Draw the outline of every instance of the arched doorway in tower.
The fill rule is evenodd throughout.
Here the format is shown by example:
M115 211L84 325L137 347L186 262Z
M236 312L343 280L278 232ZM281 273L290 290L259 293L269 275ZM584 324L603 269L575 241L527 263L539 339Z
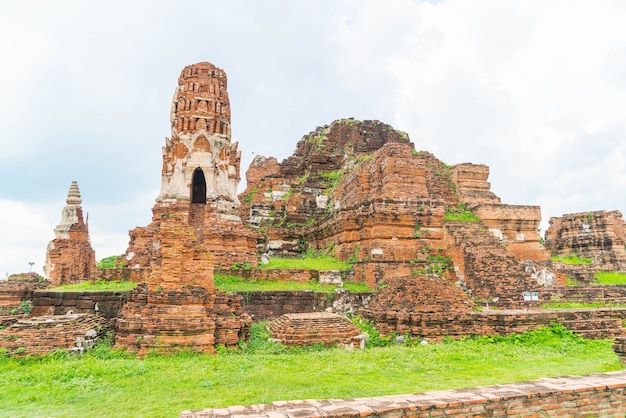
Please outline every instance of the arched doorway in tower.
M206 182L204 174L201 168L195 168L192 178L191 193L191 203L206 203Z

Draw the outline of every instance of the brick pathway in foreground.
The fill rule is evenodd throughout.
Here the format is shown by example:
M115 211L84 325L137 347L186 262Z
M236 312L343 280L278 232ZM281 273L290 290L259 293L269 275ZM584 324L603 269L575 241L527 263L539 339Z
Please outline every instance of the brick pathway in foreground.
M443 416L500 416L511 415L529 417L590 415L591 416L607 416L626 415L626 370L615 372L582 376L542 378L532 381L456 390L437 391L414 394L335 400L312 400L278 401L272 403L246 406L236 406L195 411L184 411L179 415L184 418L251 417L279 418L330 417L358 417L371 416L398 417L407 416L420 417Z

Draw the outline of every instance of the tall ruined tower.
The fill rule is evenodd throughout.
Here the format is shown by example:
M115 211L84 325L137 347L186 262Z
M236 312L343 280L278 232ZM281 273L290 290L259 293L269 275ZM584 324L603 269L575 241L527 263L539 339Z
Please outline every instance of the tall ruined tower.
M230 107L227 89L227 79L224 71L209 63L201 63L185 67L179 78L173 99L170 118L171 124L171 138L167 138L163 153L162 186L156 202L189 201L193 203L207 203L216 205L216 209L223 212L238 206L237 189L240 178L239 170L241 153L237 151L237 143L231 143L230 114Z
M226 267L245 262L256 266L256 243L253 234L243 226L238 210L240 203L237 196L237 189L240 179L240 163L241 153L237 150L238 144L231 142L230 107L227 89L227 77L223 70L207 62L203 62L185 67L179 76L172 103L170 117L172 137L166 138L162 151L163 159L161 189L153 209L153 223L145 228L137 228L130 232L130 243L126 255L131 268L149 268L151 259L159 254L160 239L154 234L163 218L176 214L194 229L197 238L210 252L216 265Z
M77 182L72 181L66 201L66 205L63 209L61 223L54 229L55 239L48 244L44 269L48 281L56 285L74 283L92 278L96 271L96 264L95 253L90 242L87 223L83 220L82 201Z

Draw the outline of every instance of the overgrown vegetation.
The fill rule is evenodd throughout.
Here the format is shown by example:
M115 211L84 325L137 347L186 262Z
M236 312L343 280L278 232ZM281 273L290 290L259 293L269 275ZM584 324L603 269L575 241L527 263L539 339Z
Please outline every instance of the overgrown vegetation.
M123 268L125 265L125 260L123 254L118 256L111 256L103 258L97 263L97 268L103 269L116 268Z
M530 380L545 376L578 375L619 370L623 367L611 348L611 340L590 341L579 338L560 325L509 337L479 337L422 346L415 344L395 346L393 338L372 349L350 351L320 346L303 349L289 349L269 341L263 323L253 326L250 342L241 344L241 350L231 351L220 348L217 355L202 355L185 352L169 356L150 355L141 360L103 344L81 356L71 356L61 351L44 357L20 359L0 358L0 385L3 389L0 399L0 411L7 416L140 416L161 417L178 415L182 410L264 403L287 399L322 399L363 397L440 390Z
M214 279L214 284L217 289L227 292L235 292L242 293L256 291L298 291L309 290L317 292L321 292L330 293L339 288L347 290L351 292L374 292L366 284L345 282L342 287L334 285L326 285L315 281L305 282L304 283L291 281L265 280L248 280L237 277L220 274L215 274Z
M115 281L97 280L93 282L86 281L75 284L64 285L48 289L50 291L58 291L62 292L67 291L87 291L91 292L106 291L129 291L135 288L138 283L133 282L126 280Z
M460 203L456 206L450 207L445 207L444 218L445 221L480 221L479 217L467 208L465 204Z
M571 309L612 308L626 308L626 304L614 303L605 303L600 301L592 302L573 302L566 301L562 302L551 302L543 303L541 306L542 309Z
M577 253L571 253L573 254L563 255L564 256L553 255L550 260L554 261L561 262L565 264L578 265L585 264L589 264L593 263L593 260L589 258L583 258L579 257Z
M596 272L594 276L596 280L598 285L621 285L626 284L626 273L622 272L608 272L605 271L601 272Z

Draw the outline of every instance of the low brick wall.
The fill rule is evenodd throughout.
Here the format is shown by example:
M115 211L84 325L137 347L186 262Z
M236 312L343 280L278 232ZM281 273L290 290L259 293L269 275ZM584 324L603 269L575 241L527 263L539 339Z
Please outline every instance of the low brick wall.
M626 317L626 309L547 310L535 311L497 311L454 313L400 312L396 311L370 310L366 307L360 310L364 317L374 321L381 334L388 335L394 332L401 335L408 334L431 340L440 340L445 336L456 338L472 335L507 335L531 331L554 322L562 324L578 334L587 338L613 338L623 334L622 322Z
M51 315L65 315L71 311L76 314L87 314L96 315L108 319L113 327L116 318L119 316L123 305L126 303L126 292L102 291L104 292L63 292L45 291L38 291L33 294L33 303L32 316Z
M181 412L180 418L212 418L232 416L261 418L316 417L344 418L351 417L421 417L514 416L518 417L587 416L601 417L622 416L626 413L626 370L608 373L580 376L553 377L524 382L456 390L437 391L413 394L339 400L313 400L279 401L268 404L230 407Z
M277 318L284 314L297 313L320 312L329 309L336 313L343 314L356 311L367 304L368 299L374 294L365 292L353 293L342 291L331 293L327 293L308 291L256 291L254 292L240 292L244 311L250 315L255 322L273 319Z
M87 340L94 342L98 338L104 336L109 327L106 319L86 314L75 314L73 315L32 317L28 318L16 319L9 324L5 328L0 330L0 347L6 354L14 356L41 355L50 353L59 350L68 350L81 348L81 343Z
M554 301L589 302L622 303L626 303L626 285L599 285L597 286L562 286L547 288L537 289L538 295L541 303Z
M37 280L21 280L17 281L0 281L0 308L6 312L14 308L19 308L23 300L31 300L35 290L44 288L49 286L49 283L45 281L42 282Z
M225 269L217 270L215 272L223 275L239 277L245 279L267 280L280 281L288 281L304 283L311 281L320 281L320 276L327 276L333 272L340 277L343 281L354 282L354 270L348 270L343 271L337 270L322 271L314 270L288 269L258 269Z

